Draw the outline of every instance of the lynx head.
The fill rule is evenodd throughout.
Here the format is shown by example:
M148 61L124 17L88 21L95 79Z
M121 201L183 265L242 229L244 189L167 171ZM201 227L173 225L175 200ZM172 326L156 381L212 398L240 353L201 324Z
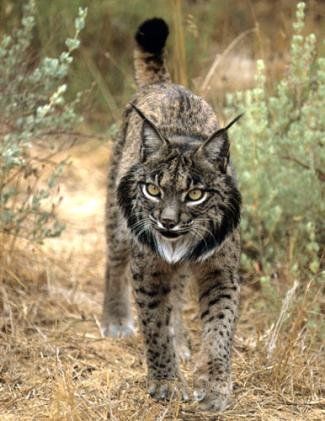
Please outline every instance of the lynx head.
M133 104L134 109L143 119L141 148L139 162L131 167L118 186L118 199L129 228L138 241L147 246L169 263L175 263L188 260L205 260L239 224L241 197L232 174L229 159L229 143L227 131L241 116L236 117L227 127L220 129L205 139L198 136L178 135L171 136L167 139L152 122Z

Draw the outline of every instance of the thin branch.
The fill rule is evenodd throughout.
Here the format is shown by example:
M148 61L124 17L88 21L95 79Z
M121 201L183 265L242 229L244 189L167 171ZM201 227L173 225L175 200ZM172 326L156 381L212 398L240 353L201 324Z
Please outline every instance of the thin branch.
M285 160L287 160L293 162L302 167L309 170L312 170L312 168L303 162L294 157L288 156L282 156L281 158ZM319 181L324 182L325 180L325 173L318 168L315 168L314 170L318 177Z
M245 31L238 35L228 46L222 53L223 54L217 54L200 88L201 93L203 94L205 93L214 74L216 69L224 57L229 54L230 51L245 37L249 34L257 31L256 27Z
M45 136L72 136L89 139L101 139L106 140L108 136L97 134L89 134L83 133L76 131L53 130L52 130L50 131L44 132L38 135L37 134L37 138L41 138Z

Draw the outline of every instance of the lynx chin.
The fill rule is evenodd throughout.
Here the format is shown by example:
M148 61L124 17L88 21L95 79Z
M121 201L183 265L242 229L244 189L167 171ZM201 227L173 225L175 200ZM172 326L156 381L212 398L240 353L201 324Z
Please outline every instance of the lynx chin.
M212 108L200 97L183 87L172 83L164 59L164 47L169 32L167 24L161 18L153 18L142 23L135 34L136 46L134 54L135 75L138 91L124 111L123 123L112 153L107 188L107 255L105 295L101 327L104 336L124 337L135 333L130 307L130 285L133 290L137 307L139 323L145 342L149 394L155 399L166 400L175 395L185 400L193 398L198 401L203 409L222 411L227 407L232 389L231 372L231 355L234 330L238 312L239 292L238 268L240 255L239 227L241 200L229 155L228 129L238 120L240 115L221 129ZM194 393L190 394L179 369L179 359L190 359L190 345L182 321L182 303L189 276L197 283L200 316L202 323L201 350L196 359L198 364L194 377Z

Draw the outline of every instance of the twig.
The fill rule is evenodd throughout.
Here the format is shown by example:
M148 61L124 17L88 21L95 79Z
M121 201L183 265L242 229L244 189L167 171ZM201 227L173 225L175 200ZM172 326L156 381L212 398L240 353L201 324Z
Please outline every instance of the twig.
M270 337L267 346L267 353L268 359L270 359L276 346L276 344L280 330L284 322L288 315L288 311L291 304L294 298L296 290L298 287L299 283L295 280L293 285L287 292L282 304L282 307L277 321L271 330Z
M81 51L82 56L85 63L88 68L90 74L95 81L106 104L114 120L117 121L119 120L119 108L110 90L108 85L103 77L96 64L91 54L87 49L83 48Z
M44 132L41 134L37 136L37 138L41 138L45 136L72 136L89 139L101 139L106 140L108 136L96 134L89 134L83 133L76 131L53 130L52 130L50 131Z
M216 69L224 57L245 37L249 34L257 31L257 27L249 29L243 32L234 39L223 52L222 54L217 54L200 88L201 93L203 94L205 93L214 74Z
M282 156L281 158L285 160L291 161L302 167L306 169L311 170L311 167L297 159L298 158L287 156ZM318 179L322 182L324 182L325 180L325 173L320 170L321 169L316 168L314 169L317 175Z

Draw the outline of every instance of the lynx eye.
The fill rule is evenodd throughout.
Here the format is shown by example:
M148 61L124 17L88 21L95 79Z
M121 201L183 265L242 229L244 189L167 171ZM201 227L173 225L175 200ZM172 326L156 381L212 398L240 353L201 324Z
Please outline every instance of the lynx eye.
M145 188L147 193L151 196L156 197L160 196L160 189L154 184L150 183L145 186Z
M205 192L200 189L194 189L190 191L189 191L187 195L187 200L194 201L198 201L203 198Z

